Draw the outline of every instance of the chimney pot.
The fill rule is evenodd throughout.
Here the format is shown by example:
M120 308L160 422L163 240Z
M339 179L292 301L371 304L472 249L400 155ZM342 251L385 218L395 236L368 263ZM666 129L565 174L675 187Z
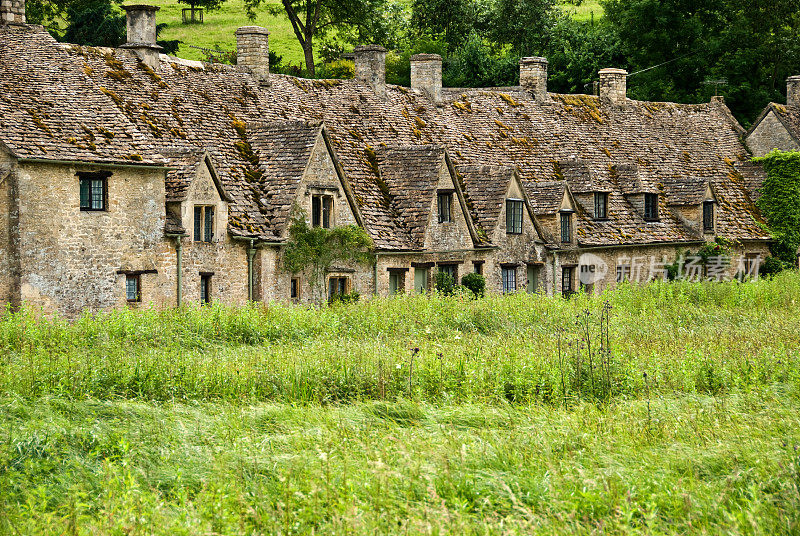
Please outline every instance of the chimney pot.
M236 29L237 49L237 66L242 70L249 72L255 76L259 83L265 85L269 85L269 32L266 28L255 26L247 26Z
M519 61L520 75L520 85L531 93L537 101L543 101L547 99L548 93L547 87L548 69L548 62L546 58L542 57L524 57Z
M786 102L787 106L794 106L792 107L800 106L800 75L795 75L787 78L787 98Z
M440 55L436 54L417 54L410 57L411 75L411 88L421 90L427 94L434 104L440 105L442 101L442 59Z
M355 78L371 88L374 93L381 99L385 99L386 95L385 70L385 60L387 51L384 47L377 45L365 45L354 48L355 64Z
M127 42L121 47L134 51L141 61L153 70L159 68L161 47L156 44L156 13L160 8L156 6L146 5L128 5L121 8L126 11L127 25Z
M625 103L627 96L627 71L615 68L607 68L599 71L599 95L601 99L608 100L613 104L620 105Z
M0 0L0 25L21 25L26 24L25 4L25 0Z

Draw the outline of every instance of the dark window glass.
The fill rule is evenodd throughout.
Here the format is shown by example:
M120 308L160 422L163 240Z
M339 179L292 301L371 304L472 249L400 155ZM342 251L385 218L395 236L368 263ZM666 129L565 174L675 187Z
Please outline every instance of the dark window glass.
M198 242L202 240L202 231L203 215L203 211L201 206L194 206L194 231L193 235L194 241Z
M714 204L711 200L703 203L703 227L704 231L714 231Z
M209 304L211 301L211 275L201 275L200 300L202 304Z
M658 220L658 194L652 193L645 193L644 196L644 220Z
M607 218L607 211L608 193L595 193L595 219L603 219Z
M326 195L316 195L312 197L312 226L317 227L330 228L331 226L333 206L333 197Z
M80 200L80 209L86 211L106 211L107 187L107 174L95 173L81 173L79 176Z
M440 192L437 197L438 201L438 219L439 223L450 222L452 221L451 207L452 203L452 193L446 192Z
M204 208L205 215L204 222L204 242L211 242L213 238L214 207L208 206Z
M474 274L475 273L481 275L482 275L483 271L483 266L484 262L482 261L473 261Z
M503 293L508 293L515 292L517 288L516 279L516 267L502 267L502 277Z
M329 280L329 299L337 295L343 295L347 294L348 281L348 277L331 277Z
M565 296L569 296L573 291L573 267L562 267L562 294Z
M299 279L297 278L292 278L291 281L290 292L290 296L292 300L296 300L299 299Z
M445 273L451 276L456 283L457 281L457 265L451 264L447 264L438 266L438 271Z
M561 243L571 243L571 213L561 213Z
M140 288L140 275L126 275L125 289L126 291L126 298L128 302L137 302L141 301Z
M522 234L523 205L523 202L520 200L507 200L506 205L506 228L507 234Z

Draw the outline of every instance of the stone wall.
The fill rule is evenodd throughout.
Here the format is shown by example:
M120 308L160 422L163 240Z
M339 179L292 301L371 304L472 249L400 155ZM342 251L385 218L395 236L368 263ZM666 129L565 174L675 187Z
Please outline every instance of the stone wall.
M411 87L425 92L432 101L436 104L442 103L442 58L437 54L418 54L410 57L411 81Z
M9 155L0 148L0 311L5 303L18 304L18 258L16 246L18 234L18 213L16 209L16 171L14 167L14 163Z
M371 89L379 98L385 99L386 95L385 68L386 49L377 45L356 46L354 50L355 64L355 79L361 82Z
M93 311L121 306L126 303L122 270L133 271L157 270L158 274L142 275L142 301L162 305L169 286L163 270L158 270L168 252L163 234L165 211L164 171L141 168L114 168L108 180L108 211L80 211L78 171L98 171L91 166L76 166L25 164L20 166L18 178L19 218L20 293L22 301L41 308L47 313L59 313L68 317L75 316L84 310Z
M241 27L236 30L237 48L237 66L250 72L262 82L268 82L269 78L269 32L265 28L254 26Z
M0 24L26 24L25 0L0 0Z
M746 137L746 144L752 152L754 156L759 157L766 155L773 149L779 149L785 151L795 151L800 150L800 145L789 133L778 118L776 117L774 112L770 111L751 133Z

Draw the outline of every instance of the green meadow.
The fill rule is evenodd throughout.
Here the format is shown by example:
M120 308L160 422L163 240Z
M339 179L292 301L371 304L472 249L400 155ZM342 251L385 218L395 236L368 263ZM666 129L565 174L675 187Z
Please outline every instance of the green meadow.
M800 522L800 273L783 273L771 280L743 283L661 283L626 285L600 296L565 299L523 294L472 299L467 296L410 296L317 308L283 305L109 312L69 321L42 317L35 311L6 312L0 320L0 534L561 534L565 533L658 534L798 534Z

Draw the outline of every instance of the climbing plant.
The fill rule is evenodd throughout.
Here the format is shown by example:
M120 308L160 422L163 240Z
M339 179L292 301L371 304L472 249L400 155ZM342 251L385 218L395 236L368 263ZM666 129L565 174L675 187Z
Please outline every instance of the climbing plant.
M323 284L326 275L334 263L374 264L373 242L364 229L355 225L349 225L332 228L312 227L308 224L305 212L296 205L292 212L289 234L289 240L283 252L283 262L285 269L294 274L307 271L313 297Z
M760 189L760 198L757 203L768 224L769 229L775 241L771 247L772 255L783 262L785 266L796 266L796 257L800 242L800 152L785 152L774 150L764 157L753 159L763 165L767 175Z

